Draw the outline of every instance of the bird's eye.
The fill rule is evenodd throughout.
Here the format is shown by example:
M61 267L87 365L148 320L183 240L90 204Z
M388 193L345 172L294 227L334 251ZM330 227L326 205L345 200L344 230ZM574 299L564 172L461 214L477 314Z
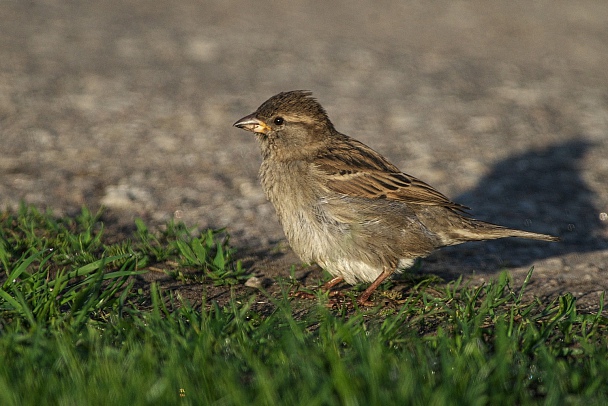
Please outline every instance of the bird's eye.
M273 121L275 125L282 125L284 123L284 119L281 117L276 117Z

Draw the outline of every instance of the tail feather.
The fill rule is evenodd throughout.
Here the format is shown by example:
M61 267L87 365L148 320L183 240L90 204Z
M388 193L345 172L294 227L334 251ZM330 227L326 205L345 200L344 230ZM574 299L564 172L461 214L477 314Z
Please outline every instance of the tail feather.
M474 241L489 240L503 238L514 237L545 241L559 241L559 238L551 235L531 232L515 229L513 229L477 220L470 219L462 226L464 227L451 231L454 233L453 237L462 241Z

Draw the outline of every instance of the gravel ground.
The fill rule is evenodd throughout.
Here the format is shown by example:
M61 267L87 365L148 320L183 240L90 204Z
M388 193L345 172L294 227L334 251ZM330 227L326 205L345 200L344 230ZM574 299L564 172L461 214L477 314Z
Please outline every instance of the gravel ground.
M283 233L256 179L260 156L253 136L230 125L279 90L310 89L324 105L337 128L382 152L404 171L425 180L455 200L472 207L474 217L511 226L560 235L564 242L553 244L515 240L471 244L442 250L423 263L423 272L435 273L449 280L461 274L474 283L487 280L506 267L519 282L531 264L537 268L529 293L548 298L570 291L592 310L608 283L608 2L595 1L484 1L418 2L386 1L362 3L307 1L295 6L266 1L60 1L3 0L0 7L0 206L14 208L23 200L64 215L73 215L82 205L107 207L105 218L112 233L127 233L135 216L157 225L173 217L203 227L228 227L234 244L260 276L286 275L287 265L299 262L285 246Z

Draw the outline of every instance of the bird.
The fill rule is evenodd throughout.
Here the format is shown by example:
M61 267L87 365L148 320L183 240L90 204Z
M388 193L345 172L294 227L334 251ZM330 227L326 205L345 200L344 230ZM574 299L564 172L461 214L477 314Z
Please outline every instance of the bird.
M322 288L329 291L341 282L352 285L363 282L371 284L357 299L358 305L369 306L375 305L369 298L382 282L395 273L411 267L417 258L422 258L439 248L468 242L513 237L547 241L559 241L558 237L510 228L474 219L468 215L468 207L454 202L425 182L400 170L379 153L361 142L336 130L326 111L308 90L295 90L276 94L260 105L256 111L236 121L232 126L255 133L263 157L258 175L267 198L273 205L290 246L304 263L316 263L333 276Z

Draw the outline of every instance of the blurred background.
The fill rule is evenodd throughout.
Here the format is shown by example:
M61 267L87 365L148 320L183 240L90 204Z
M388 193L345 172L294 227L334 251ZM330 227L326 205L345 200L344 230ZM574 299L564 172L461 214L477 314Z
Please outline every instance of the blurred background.
M468 264L478 272L504 265L521 266L537 263L537 269L564 283L586 279L589 289L608 278L608 244L608 1L461 1L439 2L398 1L350 2L301 1L297 5L270 1L129 1L3 0L0 4L0 207L13 209L22 201L51 209L59 215L74 215L83 204L93 209L105 205L107 226L119 233L137 216L152 224L174 218L203 227L227 227L238 249L265 252L283 241L281 228L256 179L260 158L254 137L230 126L276 92L309 88L326 108L337 129L370 145L406 172L423 179L453 199L472 207L475 217L515 227L562 235L564 243L550 245L516 241L445 251L431 259L431 267L445 269L445 263Z

